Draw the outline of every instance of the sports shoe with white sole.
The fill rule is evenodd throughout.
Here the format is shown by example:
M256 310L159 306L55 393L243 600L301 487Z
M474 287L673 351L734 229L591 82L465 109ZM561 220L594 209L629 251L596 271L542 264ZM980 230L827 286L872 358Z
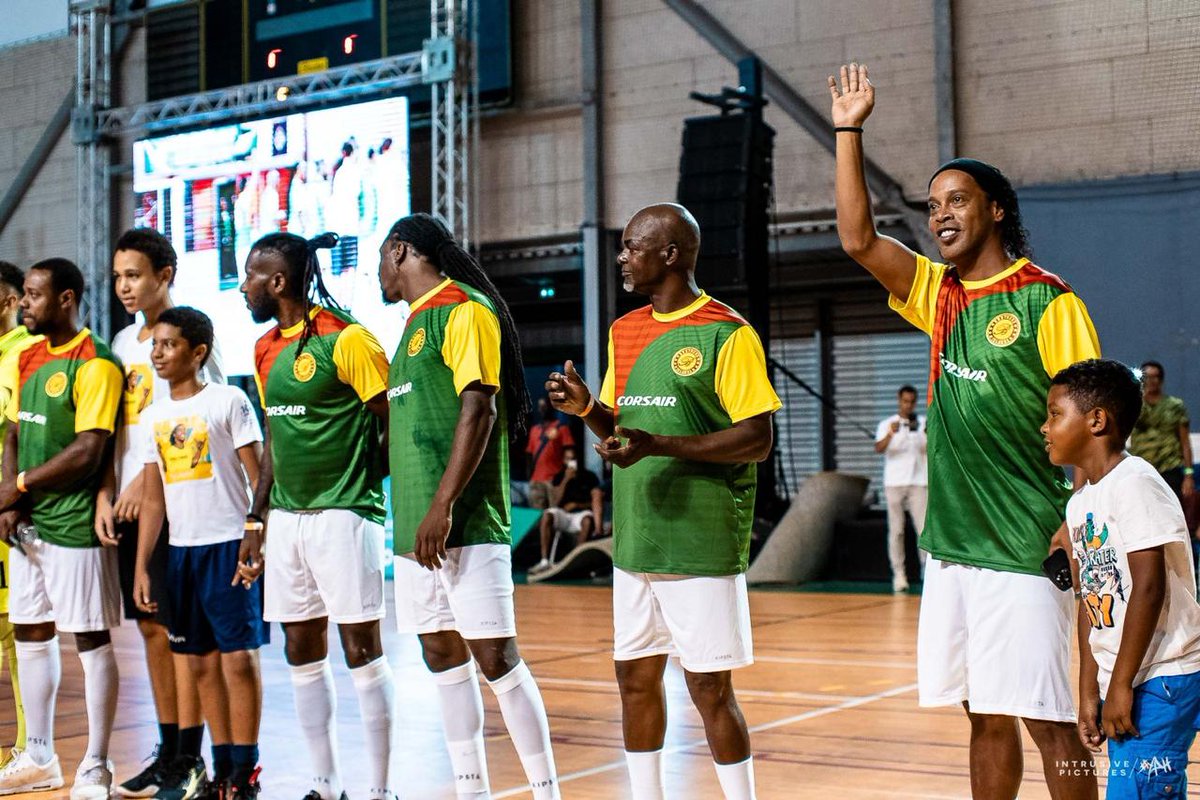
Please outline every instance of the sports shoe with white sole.
M201 758L188 755L178 755L164 773L162 786L154 797L158 800L194 800L206 792L209 786L205 764Z
M23 751L12 761L0 771L0 795L9 795L27 792L48 791L62 787L64 782L57 754L48 763L39 765L27 751Z
M163 757L159 746L156 746L144 769L136 776L125 781L116 788L116 795L127 798L144 798L155 797L164 782L164 776L169 766L168 760Z
M70 792L70 800L108 800L112 792L114 767L112 761L101 761L97 758L90 758L80 765Z

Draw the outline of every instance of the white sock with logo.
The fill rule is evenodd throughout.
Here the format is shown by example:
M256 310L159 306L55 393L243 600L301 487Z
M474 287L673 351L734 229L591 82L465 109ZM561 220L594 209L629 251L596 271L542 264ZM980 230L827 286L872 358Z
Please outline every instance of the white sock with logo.
M319 661L291 667L291 676L298 721L307 741L311 763L313 787L324 800L337 800L343 791L338 768L337 744L334 734L336 703L332 672L329 662L326 658Z
M484 708L474 662L470 660L463 664L441 672L432 673L438 686L447 748L455 775L455 791L458 798L484 799L491 798L483 735Z
M662 761L662 749L654 751L640 752L625 751L625 755L631 786L633 800L664 800L665 794Z
M91 650L78 652L84 674L85 695L88 723L88 744L84 761L96 759L103 763L108 757L108 748L116 711L119 680L117 663L112 643Z
M26 721L27 740L26 751L37 764L47 764L54 756L54 727L57 692L61 681L61 659L58 636L54 636L46 642L15 642L18 672Z
M714 763L718 778L726 800L756 800L753 764L753 760L751 756L740 763L726 764Z
M386 656L382 656L367 664L350 671L359 699L361 715L366 733L366 745L370 770L368 796L373 799L392 800L389 777L389 763L391 751L395 698L393 674Z
M558 784L550 739L548 721L543 700L535 680L524 661L520 661L511 671L489 684L497 698L504 721L533 791L534 800L558 800L561 796Z

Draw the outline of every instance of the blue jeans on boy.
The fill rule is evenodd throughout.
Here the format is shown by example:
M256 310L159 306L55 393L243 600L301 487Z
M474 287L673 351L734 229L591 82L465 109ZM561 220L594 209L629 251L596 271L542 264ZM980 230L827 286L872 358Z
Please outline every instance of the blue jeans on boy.
M1186 798L1188 752L1200 727L1200 672L1183 675L1152 678L1134 688L1132 719L1141 736L1127 738L1120 742L1109 740L1108 749L1110 764L1106 796L1107 800L1148 800L1152 798Z

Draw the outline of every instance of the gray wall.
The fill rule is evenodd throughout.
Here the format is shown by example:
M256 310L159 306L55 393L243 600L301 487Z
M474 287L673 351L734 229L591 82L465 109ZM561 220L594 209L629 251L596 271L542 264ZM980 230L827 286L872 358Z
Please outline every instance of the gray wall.
M1200 299L1200 258L1195 247L1200 238L1200 172L1055 186L1028 187L1019 190L1020 201L1035 253L1035 263L1063 277L1086 302L1097 328L1104 355L1135 366L1148 359L1160 361L1166 369L1166 392L1184 398L1193 416L1193 429L1200 428Z

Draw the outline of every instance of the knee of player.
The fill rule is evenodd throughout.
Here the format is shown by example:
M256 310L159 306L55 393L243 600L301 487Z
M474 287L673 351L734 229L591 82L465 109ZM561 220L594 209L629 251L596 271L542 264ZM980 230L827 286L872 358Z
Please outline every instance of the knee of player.
M111 635L106 629L101 631L85 632L75 634L75 639L78 652L83 653L103 647L111 643Z
M472 650L480 670L488 681L495 681L507 675L522 662L514 638L501 640L488 640L483 647L473 646Z
M708 708L715 708L735 701L730 672L705 673L685 672L685 681L691 697L695 705L702 711Z
M662 676L660 672L651 669L647 669L641 660L615 661L615 671L622 700L626 702L634 701L647 696L658 697L663 691Z
M239 679L251 678L258 672L257 651L240 650L221 654L221 669L226 674Z

